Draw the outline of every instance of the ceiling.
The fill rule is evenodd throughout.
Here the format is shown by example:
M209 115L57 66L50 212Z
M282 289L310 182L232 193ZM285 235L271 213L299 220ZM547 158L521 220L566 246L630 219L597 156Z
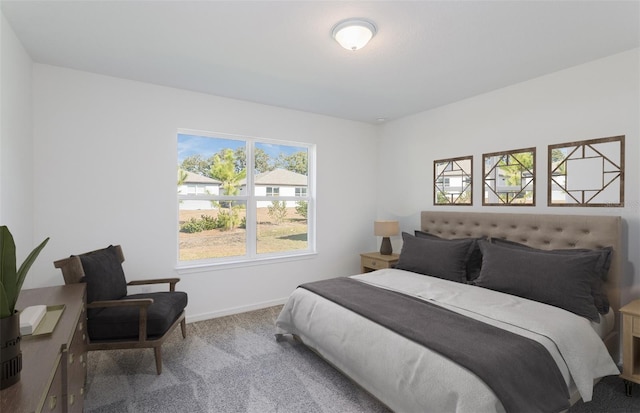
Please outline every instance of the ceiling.
M0 1L2 12L34 61L113 76L370 123L376 123L399 118L640 46L640 1L239 1ZM376 24L378 32L366 48L353 52L341 48L331 37L332 28L340 21L350 17L366 18Z

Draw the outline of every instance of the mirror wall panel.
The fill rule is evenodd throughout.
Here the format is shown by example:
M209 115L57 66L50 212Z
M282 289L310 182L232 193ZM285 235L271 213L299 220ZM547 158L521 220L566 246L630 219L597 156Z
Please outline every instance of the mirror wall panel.
M473 160L471 155L465 157L437 160L434 161L434 205L472 205L472 180Z
M488 206L535 206L535 161L536 149L534 147L509 151L483 154L483 205Z
M602 207L624 207L624 136L611 137L552 145L548 146L548 206L579 206Z

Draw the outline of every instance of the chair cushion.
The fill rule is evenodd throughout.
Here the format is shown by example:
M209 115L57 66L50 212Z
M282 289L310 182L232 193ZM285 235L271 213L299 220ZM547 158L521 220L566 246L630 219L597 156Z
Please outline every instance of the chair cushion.
M111 307L100 309L95 313L89 316L87 324L88 333L91 340L134 340L138 339L139 323L139 306L127 306L125 307ZM165 334L169 328L184 310L187 304L187 294L183 292L157 292L153 293L135 294L124 297L120 300L150 298L155 301L147 309L147 338L156 338Z
M82 281L87 283L87 303L99 300L117 300L127 295L127 284L120 260L119 259L114 246L110 245L109 247L79 256L85 275Z

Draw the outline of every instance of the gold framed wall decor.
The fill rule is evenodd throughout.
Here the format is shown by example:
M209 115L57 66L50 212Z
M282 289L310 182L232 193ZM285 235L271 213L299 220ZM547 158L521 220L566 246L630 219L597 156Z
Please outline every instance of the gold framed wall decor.
M434 160L434 205L473 205L472 188L472 182L473 160L472 156L466 156L457 158Z
M483 154L483 206L535 206L535 169L536 147L500 152Z
M616 136L604 138L565 143L548 146L548 206L601 207L624 207L624 180L625 136Z

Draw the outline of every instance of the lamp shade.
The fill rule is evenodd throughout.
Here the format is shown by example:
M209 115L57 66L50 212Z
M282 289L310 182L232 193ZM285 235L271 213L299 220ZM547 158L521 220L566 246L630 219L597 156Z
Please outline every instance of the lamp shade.
M336 41L345 49L355 51L365 46L376 33L376 27L371 23L367 21L359 19L348 19L337 24L334 28L332 34Z
M394 236L399 234L399 225L398 221L374 221L374 235L378 236L387 237Z

